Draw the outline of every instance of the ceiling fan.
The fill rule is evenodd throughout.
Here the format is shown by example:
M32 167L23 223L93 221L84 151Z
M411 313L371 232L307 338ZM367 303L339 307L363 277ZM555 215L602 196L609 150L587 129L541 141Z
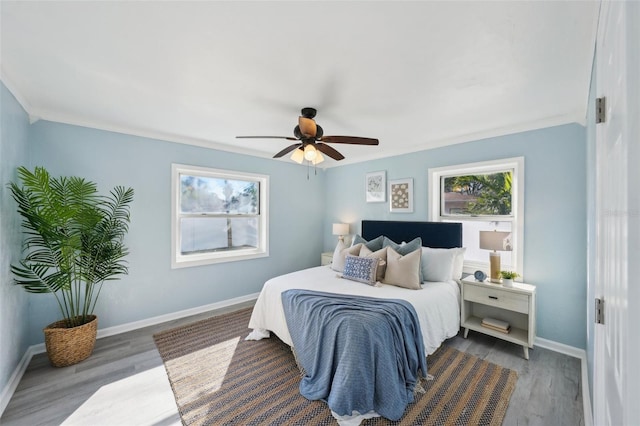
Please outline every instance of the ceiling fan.
M290 158L299 163L306 160L315 165L325 160L321 153L323 153L335 160L341 160L345 158L342 154L326 143L336 143L366 145L379 145L378 139L348 136L325 136L322 127L316 124L314 118L317 112L315 108L307 107L301 110L301 115L298 120L298 124L294 129L293 133L295 137L279 136L236 136L236 138L261 138L282 139L300 141L287 147L275 154L273 158L279 158L292 151L295 151Z

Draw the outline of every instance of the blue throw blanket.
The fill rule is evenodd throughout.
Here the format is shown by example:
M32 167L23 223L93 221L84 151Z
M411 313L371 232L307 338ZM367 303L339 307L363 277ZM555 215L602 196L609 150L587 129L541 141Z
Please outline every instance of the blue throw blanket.
M418 369L426 377L427 371L423 340L416 312L409 302L401 300L380 299L361 296L350 296L304 290L287 290L281 294L288 327L299 362L305 373L300 384L300 393L310 400L324 400L337 415L351 415L354 410L362 414L373 410L382 416L391 420L397 420L401 418L408 404L414 401L413 393L418 377Z

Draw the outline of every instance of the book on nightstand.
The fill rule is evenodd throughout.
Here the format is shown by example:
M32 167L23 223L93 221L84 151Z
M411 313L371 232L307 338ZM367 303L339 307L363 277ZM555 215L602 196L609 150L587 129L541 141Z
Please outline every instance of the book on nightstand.
M510 332L510 324L504 321L487 317L482 320L481 325L486 328L487 328L507 334Z

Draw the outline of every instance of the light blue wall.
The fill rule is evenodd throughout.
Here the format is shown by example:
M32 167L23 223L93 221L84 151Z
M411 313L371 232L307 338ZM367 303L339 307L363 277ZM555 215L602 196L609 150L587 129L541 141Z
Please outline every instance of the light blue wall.
M27 139L29 122L27 114L6 87L0 82L0 250L0 396L7 385L11 375L28 347L28 320L29 322L27 295L22 289L14 285L9 265L18 261L21 251L22 235L20 231L20 218L16 211L16 206L7 187L7 183L16 179L16 167L28 164L28 150Z
M117 184L134 187L135 196L131 211L131 227L126 240L130 250L130 274L119 281L110 282L105 285L96 312L99 317L100 328L114 326L259 292L265 281L274 276L298 269L319 265L323 239L322 233L318 231L322 225L325 187L323 172L306 179L306 168L290 162L259 158L69 125L40 121L31 125L30 136L34 166L44 166L54 175L77 175L96 182L100 191L107 191ZM177 269L170 269L170 229L171 165L178 163L265 174L270 175L270 216L270 257L207 266ZM29 340L31 344L42 342L42 327L60 317L53 300L49 295L37 295L31 298Z
M521 156L525 157L525 186L524 273L526 282L537 285L537 336L579 348L585 348L586 294L586 134L584 126L572 124L461 144L378 160L332 168L326 174L327 197L325 206L324 249L330 252L335 246L336 237L331 234L331 224L335 222L350 222L352 234L358 231L362 219L428 220L427 181L429 168ZM365 203L364 182L366 172L386 170L388 179L414 178L414 214L389 213L387 203Z

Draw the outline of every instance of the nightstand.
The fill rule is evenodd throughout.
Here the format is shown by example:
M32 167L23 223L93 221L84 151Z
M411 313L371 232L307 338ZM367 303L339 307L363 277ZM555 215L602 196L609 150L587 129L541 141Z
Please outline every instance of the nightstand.
M511 289L498 284L477 281L471 276L463 279L461 286L462 291L461 298L461 327L465 328L464 337L466 339L470 329L523 346L525 360L529 358L528 349L532 348L535 335L535 304L536 286L515 282ZM482 326L482 319L487 317L508 322L511 328L509 333L505 333Z
M332 263L333 253L334 252L323 252L325 253L321 253L321 266L329 265Z

